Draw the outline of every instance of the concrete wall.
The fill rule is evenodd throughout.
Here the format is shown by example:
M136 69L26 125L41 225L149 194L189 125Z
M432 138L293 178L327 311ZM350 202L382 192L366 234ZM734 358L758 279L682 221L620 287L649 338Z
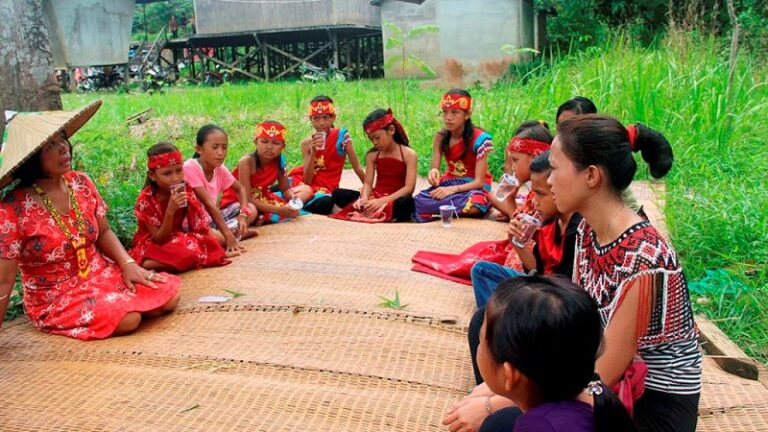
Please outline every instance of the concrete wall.
M106 65L127 63L131 29L136 0L45 0L44 5L47 17L51 25L51 43L56 67Z
M523 0L427 0L420 6L393 0L385 0L382 4L382 22L390 22L405 32L418 25L431 24L438 26L438 33L428 34L406 41L406 52L414 54L431 66L442 78L458 83L490 80L500 75L511 62L520 60L521 56L512 50L502 51L502 47L509 46L516 48L534 47L534 18L532 1ZM387 76L398 77L402 75L402 70L398 65L385 72ZM393 32L385 27L383 33L385 45L388 38L393 36ZM385 62L400 50L385 50ZM416 70L405 71L407 76L421 76Z
M378 7L373 6L366 0L322 0L306 2L267 3L253 2L230 2L218 0L194 0L197 29L198 34L211 34L304 28L319 28L335 25L380 27L380 12Z

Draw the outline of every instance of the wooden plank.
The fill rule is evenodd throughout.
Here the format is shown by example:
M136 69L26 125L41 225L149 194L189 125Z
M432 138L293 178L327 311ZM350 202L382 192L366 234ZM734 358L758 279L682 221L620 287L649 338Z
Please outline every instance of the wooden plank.
M700 337L700 343L709 356L714 359L723 370L746 379L757 380L759 375L757 365L754 360L750 358L729 338L721 331L717 325L702 315L696 315L696 321L699 329Z
M204 58L220 65L226 67L243 74L251 78L261 81L263 81L263 78L257 76L240 68L235 67L217 59L209 56L205 53L198 51L198 55Z

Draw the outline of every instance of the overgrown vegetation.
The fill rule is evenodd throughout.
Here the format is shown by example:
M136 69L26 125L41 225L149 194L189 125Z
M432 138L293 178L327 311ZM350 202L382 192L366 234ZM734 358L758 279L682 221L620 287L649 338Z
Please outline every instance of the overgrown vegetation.
M507 142L517 124L526 119L544 119L553 125L556 106L577 94L592 97L601 112L609 113L628 123L640 121L664 132L674 146L676 162L666 181L666 216L675 246L684 263L696 309L712 318L751 355L766 363L768 344L768 291L768 185L762 178L768 170L768 154L765 150L763 127L768 106L768 69L763 56L746 48L736 65L732 98L726 101L728 74L728 40L698 32L673 31L649 49L624 32L586 50L543 59L542 66L526 73L527 79L500 83L490 88L469 88L475 99L474 122L492 132L499 149ZM307 102L316 94L330 94L339 107L338 125L349 128L359 153L370 147L359 124L373 108L391 106L405 127L420 158L419 171L423 176L429 169L432 134L440 127L439 98L444 89L416 81L368 81L357 82L226 84L217 88L179 87L162 94L105 94L65 95L65 108L74 108L100 97L106 101L102 109L74 138L76 166L92 175L110 207L109 222L125 243L136 228L132 208L144 178L145 150L159 140L172 140L190 157L197 128L211 121L228 130L231 147L226 163L231 168L244 153L252 150L253 124L268 117L286 123L289 135L286 153L291 166L300 162L298 142L312 130L305 115ZM154 108L153 117L146 123L129 128L122 119L147 108ZM497 150L489 160L495 175L501 171L503 152ZM648 178L643 169L637 177Z

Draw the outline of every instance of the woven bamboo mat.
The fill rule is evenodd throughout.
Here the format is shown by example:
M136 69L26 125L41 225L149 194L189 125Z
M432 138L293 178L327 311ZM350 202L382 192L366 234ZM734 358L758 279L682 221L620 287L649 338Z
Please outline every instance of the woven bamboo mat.
M477 241L504 237L504 225L488 220L459 220L448 230L437 224L401 224L371 225L342 222L311 215L296 221L261 228L259 237L245 242L250 250L227 267L185 273L181 305L174 314L147 322L131 336L88 342L40 333L22 318L0 330L0 392L5 398L0 410L1 431L383 431L445 431L440 422L444 412L471 388L472 382L465 327L474 307L471 288L411 271L410 255L421 249L455 253ZM743 380L723 372L713 363L707 360L699 430L765 430L768 393L759 382ZM199 296L224 294L223 288L244 294L225 304L198 304ZM380 296L392 297L396 289L407 308L401 311L380 307ZM358 183L346 175L344 182L354 189ZM642 200L652 193L640 188L637 196Z

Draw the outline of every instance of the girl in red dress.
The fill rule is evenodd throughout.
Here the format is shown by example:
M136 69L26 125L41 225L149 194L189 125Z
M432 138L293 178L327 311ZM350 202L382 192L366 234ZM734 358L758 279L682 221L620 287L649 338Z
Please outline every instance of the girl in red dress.
M353 190L339 188L340 181L346 158L349 157L350 164L361 182L365 182L365 173L355 152L352 140L346 128L335 128L336 114L333 100L327 96L321 95L312 99L310 103L309 117L315 131L312 135L301 142L303 165L295 168L289 173L291 184L295 186L303 182L311 187L314 194L313 198L304 206L306 211L319 214L330 214L335 204L341 209L359 198L360 193Z
M77 112L49 112L17 115L9 124L0 173L0 188L13 178L19 182L0 201L0 324L3 318L14 282L17 268L21 271L21 282L26 313L34 326L45 332L87 340L98 339L130 333L138 327L143 318L157 316L173 310L178 303L180 279L172 275L161 275L141 268L127 253L111 230L106 217L107 207L90 178L84 173L71 171L71 145L68 139L100 108L100 100Z
M415 187L417 171L417 155L409 146L408 138L400 123L395 119L390 110L377 109L368 115L363 123L364 131L375 147L366 154L366 165L365 180L360 199L330 217L337 219L371 223L393 221L409 221L414 210L414 202L412 195ZM374 177L377 183L373 187Z
M445 128L439 131L434 137L431 169L427 178L431 187L420 192L415 198L415 214L414 219L418 222L426 222L434 220L440 216L439 207L443 205L453 205L461 216L478 217L484 216L488 209L488 200L485 193L490 191L492 177L488 171L487 155L493 150L492 138L490 134L473 125L471 119L471 96L467 91L460 89L451 89L443 96L441 104ZM445 156L447 169L441 177L440 167L443 156Z
M257 209L265 223L275 223L298 217L300 210L287 205L288 201L294 197L299 198L302 202L306 202L313 196L312 191L307 185L298 185L293 188L289 187L288 179L285 172L286 164L285 158L282 152L285 147L287 131L283 125L274 121L265 121L257 125L254 140L256 150L252 153L242 157L233 173L243 186L250 201ZM222 209L237 201L237 195L234 189L230 188L225 191L220 204ZM269 189L276 181L282 194L274 192Z
M134 211L138 224L137 231L133 239L133 247L130 252L133 258L146 269L180 272L205 267L218 266L228 264L227 254L221 245L225 244L224 235L210 228L210 218L189 184L184 182L183 159L177 148L171 144L161 142L148 149L148 168L146 185L140 193Z

